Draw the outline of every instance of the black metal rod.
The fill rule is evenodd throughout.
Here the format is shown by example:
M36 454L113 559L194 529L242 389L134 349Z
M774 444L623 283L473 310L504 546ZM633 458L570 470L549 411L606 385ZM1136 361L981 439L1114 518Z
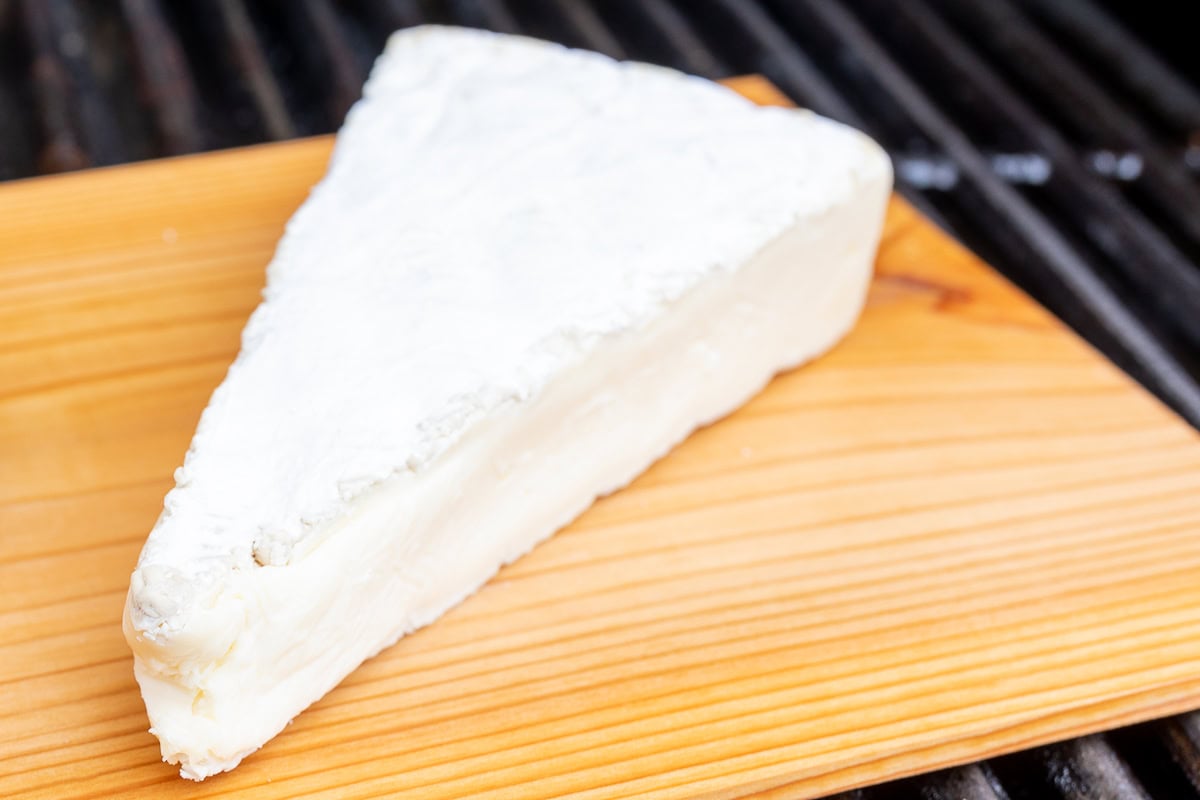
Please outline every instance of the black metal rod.
M0 180L14 179L36 174L35 144L36 124L27 110L32 105L31 82L26 75L29 61L24 43L17 30L15 4L7 0L0 0Z
M93 70L91 52L94 44L74 3L55 0L45 3L55 30L55 45L66 67L75 90L75 100L82 137L93 165L113 165L127 160L127 151L112 105L101 89L99 80Z
M718 56L706 45L686 16L682 13L668 0L631 0L623 5L632 13L638 14L641 23L657 31L669 50L675 55L675 66L688 72L712 79L729 75L728 69Z
M217 6L234 61L245 80L267 136L274 141L296 137L297 131L284 101L280 87L268 64L258 37L243 0L218 0Z
M916 48L938 59L938 70L952 77L946 88L949 93L963 87L977 100L972 109L977 116L1024 136L1029 147L1044 154L1053 166L1054 176L1045 186L1046 194L1054 198L1063 217L1074 221L1082 234L1109 257L1114 267L1136 286L1195 343L1200 343L1200 285L1200 271L1135 207L1109 185L1090 174L1080 162L1072 147L981 59L970 44L923 5L898 3L893 9L896 24L919 36Z
M1066 800L1150 800L1149 796L1125 763L1102 735L1092 735L1039 750L1049 780Z
M82 168L90 163L81 141L70 99L72 94L67 69L57 54L53 42L54 35L47 8L40 0L24 0L22 9L31 49L30 86L39 122L41 143L39 157L39 171L52 173Z
M417 26L426 21L424 13L421 8L419 0L363 0L362 5L365 13L369 16L378 24L382 25L388 34L397 29Z
M386 12L393 18L393 28L411 27L421 24L425 21L425 15L420 6L420 0L381 0ZM372 3L375 0L367 0Z
M130 31L135 58L145 98L154 116L163 151L169 156L202 150L206 145L199 123L199 100L183 49L177 36L167 23L157 0L122 0L122 8Z
M1007 794L985 763L976 763L913 779L910 783L919 785L919 793L922 800L1008 800Z
M742 0L711 0L710 4L716 7L725 19L740 27L757 44L749 70L763 74L785 92L804 106L824 115L860 128L865 127L860 116L817 68L808 57L788 36L757 2L746 2Z
M566 24L588 48L620 60L627 59L625 50L591 4L582 0L553 0L553 6Z
M1099 276L1061 233L1013 187L996 177L986 159L957 126L949 120L864 27L840 3L828 0L796 0L790 6L807 21L819 23L863 61L869 72L932 140L959 165L965 179L974 186L998 225L1005 225L1014 237L1022 237L1046 267L1047 271L1068 288L1103 330L1143 368L1153 388L1193 424L1200 425L1200 387L1139 316L1129 308ZM889 14L908 5L888 3Z
M30 86L40 123L41 143L39 160L41 171L58 172L98 164L118 163L124 154L115 120L92 78L86 56L88 43L77 13L61 0L24 0L21 7L31 53Z
M0 83L0 180L4 180L26 176L34 173L34 161L29 139L22 125L24 114L20 102L13 92L4 83Z
M502 33L515 34L521 33L520 25L505 0L452 0L451 7L453 15L467 24Z
M1200 711L1167 720L1159 724L1159 735L1172 759L1179 767L1188 781L1196 792L1200 794Z
M1089 0L1020 0L1027 10L1065 34L1070 35L1073 41L1108 66L1114 76L1150 108L1178 131L1188 135L1200 135L1200 91L1158 57L1154 51L1127 30L1099 5Z
M480 0L481 11L490 29L505 33L520 34L522 28L504 0Z
M1098 84L1090 75L1067 56L1058 44L1043 34L1012 4L993 0L949 0L938 5L971 32L973 41L988 48L1014 70L1083 135L1101 138L1099 145L1138 153L1143 163L1137 183L1149 201L1196 245L1200 247L1200 190L1130 110Z
M330 0L297 0L284 8L284 13L294 17L300 28L313 42L314 67L320 71L328 89L328 109L333 126L340 125L347 111L359 97L366 74L348 40Z

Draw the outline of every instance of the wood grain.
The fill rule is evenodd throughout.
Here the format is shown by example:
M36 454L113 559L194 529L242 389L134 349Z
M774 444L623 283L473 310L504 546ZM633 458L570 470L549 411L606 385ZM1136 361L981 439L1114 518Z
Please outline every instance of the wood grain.
M0 186L0 797L653 797L810 796L1200 705L1200 443L1194 433L1057 323L899 200L893 202L868 310L849 340L816 365L783 375L742 411L697 434L628 489L605 500L445 618L369 662L235 772L198 785L182 781L157 756L118 623L128 576L209 394L231 361L281 227L322 171L331 140L314 139ZM773 99L760 82L738 84L759 100Z

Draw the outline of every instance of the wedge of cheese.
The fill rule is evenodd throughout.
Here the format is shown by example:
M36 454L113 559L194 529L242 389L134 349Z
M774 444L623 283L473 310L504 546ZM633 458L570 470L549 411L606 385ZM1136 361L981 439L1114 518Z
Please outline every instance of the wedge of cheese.
M340 135L327 175L289 224L269 269L264 299L245 329L241 352L212 398L132 577L123 623L153 731L166 759L194 780L234 767L369 657L442 614L605 494L623 486L695 429L734 410L776 374L825 352L852 326L863 302L891 183L889 160L866 136L808 112L754 106L725 88L661 68L625 63L528 39L446 28L420 28L394 34Z

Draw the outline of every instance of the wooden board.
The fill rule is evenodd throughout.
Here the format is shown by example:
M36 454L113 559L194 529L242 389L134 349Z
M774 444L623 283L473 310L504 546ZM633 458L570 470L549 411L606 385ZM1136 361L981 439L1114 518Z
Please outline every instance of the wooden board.
M331 140L324 138L0 186L0 797L80 797L651 797L811 796L1200 705L1200 442L1194 433L1036 306L897 199L891 209L868 310L850 339L816 364L782 376L745 409L694 436L625 491L605 500L442 620L367 663L238 770L196 786L159 762L118 623L128 577L205 401L231 361L283 223L321 173ZM768 88L751 80L739 87L767 100Z

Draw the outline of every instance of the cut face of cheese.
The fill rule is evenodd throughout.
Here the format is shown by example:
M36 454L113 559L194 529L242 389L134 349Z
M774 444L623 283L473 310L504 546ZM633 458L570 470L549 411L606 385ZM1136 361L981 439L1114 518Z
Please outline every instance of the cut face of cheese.
M445 28L419 28L394 35L339 136L328 174L291 221L269 268L264 300L247 325L240 354L212 398L132 577L123 623L149 716L164 757L193 780L233 768L370 656L435 619L607 493L622 487L696 428L736 409L777 373L826 351L851 327L862 305L891 182L890 162L867 137L807 112L758 108L720 86L656 67L628 64L527 39Z

